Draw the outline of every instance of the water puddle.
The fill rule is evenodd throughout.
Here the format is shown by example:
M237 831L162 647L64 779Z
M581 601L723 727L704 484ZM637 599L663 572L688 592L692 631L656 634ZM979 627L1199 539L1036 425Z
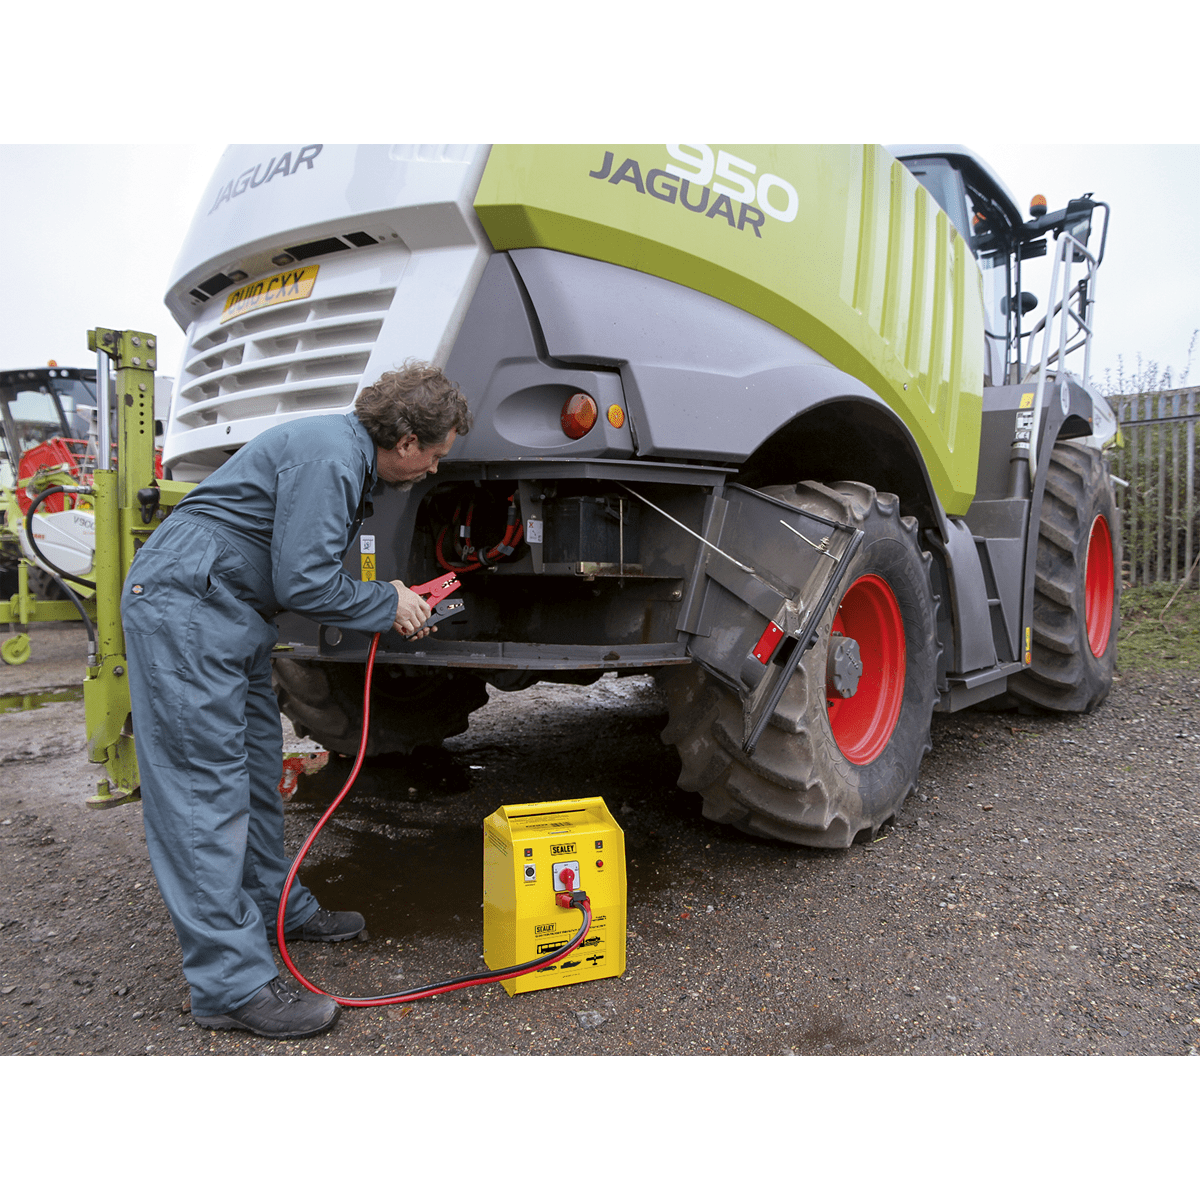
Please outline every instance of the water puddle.
M83 685L81 684L45 692L0 696L0 714L4 713L35 710L52 703L83 700L84 691Z
M705 915L718 890L709 872L709 844L729 842L732 852L753 857L761 852L742 835L703 823L695 797L677 790L678 760L660 741L661 714L655 711L599 715L585 688L549 713L522 694L504 698L469 732L415 761L370 761L305 860L300 875L326 909L362 911L373 939L445 938L482 948L483 822L502 805L602 795L625 836L629 903L662 897L679 929L689 928L689 918ZM296 792L286 803L289 847L297 848L344 785L351 763L335 755L326 765L298 764L285 783Z
M495 805L482 809L470 796L418 798L409 793L413 776L402 769L363 769L352 792L323 830L301 869L301 878L327 909L362 912L373 940L436 936L482 942L482 821ZM349 763L336 761L318 773L300 776L287 812L298 820L306 836L344 784Z

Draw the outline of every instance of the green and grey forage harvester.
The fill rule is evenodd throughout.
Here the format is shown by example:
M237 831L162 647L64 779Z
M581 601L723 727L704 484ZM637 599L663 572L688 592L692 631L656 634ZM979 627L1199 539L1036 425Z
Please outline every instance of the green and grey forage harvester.
M1108 694L1115 662L1119 577L1118 525L1102 448L1117 432L1111 408L1087 383L1095 285L1109 209L1086 195L1056 213L1035 204L1028 220L988 166L963 147L613 145L235 146L226 152L186 239L166 302L188 337L167 428L163 462L176 480L200 480L263 428L307 414L349 411L360 388L412 358L437 363L469 396L475 423L437 473L407 491L382 491L346 568L358 576L420 580L455 569L466 608L431 638L381 640L369 753L405 752L461 731L487 689L654 673L670 702L663 738L679 750L681 787L702 794L705 816L762 836L833 848L871 836L900 809L929 746L931 714L1001 699L1053 711L1087 711ZM284 615L275 677L283 708L297 727L335 751L356 748L367 637ZM1020 287L1024 260L1054 255L1046 317L1023 328L1038 300Z

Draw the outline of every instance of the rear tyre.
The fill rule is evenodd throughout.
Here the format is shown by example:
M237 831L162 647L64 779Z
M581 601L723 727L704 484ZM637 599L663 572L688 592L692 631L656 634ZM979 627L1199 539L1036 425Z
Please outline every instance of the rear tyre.
M678 786L702 794L704 815L756 835L817 847L842 848L874 836L898 811L915 784L921 760L930 747L930 721L937 694L937 670L940 648L936 631L936 603L930 581L930 555L918 548L916 520L900 516L898 498L857 483L819 484L807 481L792 488L767 488L768 493L803 510L863 528L865 537L840 589L820 623L817 642L805 655L751 757L742 752L743 720L740 697L695 665L660 671L659 682L666 692L670 718L662 740L676 746L683 764ZM834 634L856 642L864 670L854 695L844 699L827 691L831 654L846 644Z
M1024 705L1056 712L1088 712L1109 694L1115 669L1120 611L1120 570L1119 521L1108 471L1100 451L1070 443L1055 444L1048 468L1038 538L1032 625L1032 664L1009 680L1008 692Z
M420 746L438 747L444 739L467 730L469 714L487 702L486 686L480 677L452 672L430 672L411 677L387 665L377 665L372 680L371 718L366 757L372 758L387 754L410 754ZM311 738L332 752L356 756L361 738L362 708L365 665L356 663L328 663L279 657L273 665L273 685L283 713L291 720L298 735Z

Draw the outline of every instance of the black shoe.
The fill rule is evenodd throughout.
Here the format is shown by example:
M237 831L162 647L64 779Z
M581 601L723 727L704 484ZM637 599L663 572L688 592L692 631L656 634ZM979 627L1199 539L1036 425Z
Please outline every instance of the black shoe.
M216 1016L192 1015L197 1024L207 1029L241 1029L260 1036L279 1039L309 1037L333 1028L341 1009L332 998L311 993L290 979L279 976L265 985L245 1004L229 1013Z
M358 912L331 912L320 908L299 928L284 931L287 941L338 942L353 939L365 928L365 919ZM271 943L276 944L275 927L273 923L268 927L268 936Z

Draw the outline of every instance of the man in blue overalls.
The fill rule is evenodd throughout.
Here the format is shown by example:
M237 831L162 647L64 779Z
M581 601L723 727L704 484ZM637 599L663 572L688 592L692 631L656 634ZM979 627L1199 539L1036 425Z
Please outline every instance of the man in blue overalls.
M351 413L295 419L258 435L186 496L137 554L124 586L122 607L147 844L152 867L181 945L195 1021L205 1028L245 1030L273 1038L300 1037L323 1032L337 1021L338 1005L279 976L269 939L290 861L284 854L281 715L271 684L271 652L278 635L272 618L285 609L345 629L424 636L431 607L399 581L356 581L340 566L369 508L377 479L404 489L433 472L471 420L462 394L438 369L412 363L364 390ZM299 940L338 941L355 937L365 926L360 914L327 912L297 879L288 898L284 929Z

